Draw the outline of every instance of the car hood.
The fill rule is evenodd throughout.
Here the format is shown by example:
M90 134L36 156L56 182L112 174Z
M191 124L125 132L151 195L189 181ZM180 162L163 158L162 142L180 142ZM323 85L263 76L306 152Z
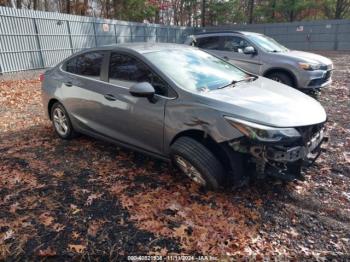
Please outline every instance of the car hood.
M299 62L303 62L316 63L326 65L331 65L332 63L332 61L328 58L317 54L306 52L299 51L295 50L289 50L291 51L281 53L277 53L282 56L287 56L291 58L293 58L299 61Z
M304 126L316 124L326 121L326 115L325 111L319 102L305 94L290 87L263 77L259 77L255 80L250 82L242 82L238 83L234 86L208 92L201 94L205 101L202 101L216 110L221 110L223 114L235 117L240 119L275 127L291 127Z

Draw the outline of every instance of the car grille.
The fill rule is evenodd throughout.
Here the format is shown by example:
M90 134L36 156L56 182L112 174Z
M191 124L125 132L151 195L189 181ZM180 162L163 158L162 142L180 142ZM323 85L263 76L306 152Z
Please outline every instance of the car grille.
M330 71L327 71L325 75L323 76L325 77L314 79L311 81L310 82L308 86L318 86L323 84L330 80L330 79L332 75L332 70L328 70Z
M333 69L333 65L331 64L327 65L321 65L320 70L332 70Z
M324 123L321 123L319 124L307 126L297 127L296 129L298 130L302 137L303 144L305 144L309 141L310 141L312 137L322 129L324 125Z

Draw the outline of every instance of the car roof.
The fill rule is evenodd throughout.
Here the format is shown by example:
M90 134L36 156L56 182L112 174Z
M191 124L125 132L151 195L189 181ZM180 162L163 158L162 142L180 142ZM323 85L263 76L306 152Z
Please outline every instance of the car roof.
M142 42L138 42L136 43L125 43L109 45L105 46L86 49L84 51L88 50L91 51L96 51L107 50L111 51L116 50L131 50L142 54L145 53L160 51L166 50L183 49L193 48L187 45L171 43L160 43Z
M231 34L248 35L261 35L260 33L245 31L239 31L227 30L224 30L220 31L214 31L202 32L193 34L193 36L197 37L202 37L210 35L224 35Z

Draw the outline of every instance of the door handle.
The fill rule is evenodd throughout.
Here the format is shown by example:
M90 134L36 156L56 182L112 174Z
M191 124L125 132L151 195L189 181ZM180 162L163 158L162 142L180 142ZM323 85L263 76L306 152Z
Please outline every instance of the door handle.
M223 59L228 60L230 59L226 56L223 56Z
M117 100L116 97L110 94L106 94L105 96L104 94L105 99L109 100L110 101L116 101Z
M71 82L66 82L64 83L66 86L70 86L69 87L73 85Z

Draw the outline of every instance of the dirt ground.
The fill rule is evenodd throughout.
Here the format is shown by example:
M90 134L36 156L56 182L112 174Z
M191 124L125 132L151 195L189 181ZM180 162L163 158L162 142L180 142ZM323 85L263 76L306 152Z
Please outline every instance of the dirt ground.
M80 259L85 260L126 260L128 255L211 255L223 260L227 258L274 258L279 260L300 259L329 259L350 260L350 99L349 95L350 79L350 53L325 53L335 62L334 83L318 96L328 114L327 132L330 139L325 152L313 167L305 171L306 180L286 184L273 180L255 182L238 190L227 190L223 192L207 192L192 184L180 174L165 163L85 136L69 141L60 140L54 133L50 122L44 118L40 95L40 82L36 79L12 80L0 75L0 260L13 260L24 259L34 260L50 258L60 260Z

